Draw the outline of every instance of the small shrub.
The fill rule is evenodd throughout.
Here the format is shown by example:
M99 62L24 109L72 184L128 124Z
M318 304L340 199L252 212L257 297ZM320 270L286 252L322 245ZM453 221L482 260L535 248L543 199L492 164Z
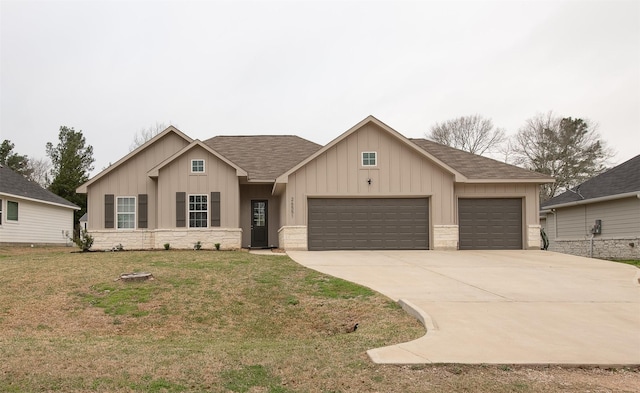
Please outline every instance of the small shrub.
M200 250L202 247L202 245L200 241L197 241L194 245L194 250Z
M81 251L85 252L89 250L92 246L94 241L94 238L89 234L87 230L83 229L80 233L80 236L73 239L73 242L79 247Z
M170 248L170 243L165 243L164 245L164 249L167 250L171 249Z
M216 250L218 250L219 252L221 244L219 243L215 243L214 245Z

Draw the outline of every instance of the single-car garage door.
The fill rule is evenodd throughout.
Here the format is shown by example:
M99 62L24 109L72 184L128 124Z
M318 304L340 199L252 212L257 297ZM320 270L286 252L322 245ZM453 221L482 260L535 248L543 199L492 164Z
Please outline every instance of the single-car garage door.
M487 198L483 199L458 199L459 227L459 249L463 250L480 249L522 249L522 200L518 198Z
M308 250L345 250L354 249L363 250L386 249L428 249L429 240L428 198L383 198L377 199L321 198L308 199Z

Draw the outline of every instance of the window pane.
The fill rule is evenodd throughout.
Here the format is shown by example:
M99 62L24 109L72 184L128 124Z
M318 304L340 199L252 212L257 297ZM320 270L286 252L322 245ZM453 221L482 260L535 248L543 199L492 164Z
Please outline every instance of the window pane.
M17 221L18 219L18 203L16 202L11 201L7 201L7 220Z
M204 161L202 160L192 160L192 172L204 172Z
M189 195L189 227L194 228L206 228L208 225L208 214L207 195Z
M135 197L117 197L117 229L135 229Z

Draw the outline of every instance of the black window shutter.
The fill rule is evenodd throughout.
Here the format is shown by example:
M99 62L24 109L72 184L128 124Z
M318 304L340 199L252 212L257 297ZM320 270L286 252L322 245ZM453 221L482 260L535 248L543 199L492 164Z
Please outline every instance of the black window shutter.
M138 194L138 228L148 228L148 204L147 200L148 198L147 194Z
M211 227L220 227L220 192L211 192Z
M186 192L176 192L176 227L186 227Z
M105 217L104 228L114 228L114 194L105 194L105 200L104 205Z

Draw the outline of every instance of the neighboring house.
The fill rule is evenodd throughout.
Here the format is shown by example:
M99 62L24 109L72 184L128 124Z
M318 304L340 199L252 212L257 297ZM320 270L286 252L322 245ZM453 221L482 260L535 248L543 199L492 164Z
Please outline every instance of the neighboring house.
M422 139L408 139L370 115L324 147L295 136L218 136L205 141L193 140L174 127L168 128L78 188L76 192L88 194L88 227L95 240L94 247L107 249L119 244L132 249L160 248L167 242L174 248L191 248L198 240L208 249L220 242L221 248L260 247L312 250L348 249L534 249L540 248L539 203L539 185L554 181L549 177Z
M74 210L79 210L79 207L61 197L50 192L34 182L28 180L23 176L6 167L0 166L0 244L66 245L71 243L70 239L73 235L74 222Z
M549 239L549 250L583 256L612 259L640 259L640 155L631 159L581 184L574 189L565 192L541 204L541 221Z

